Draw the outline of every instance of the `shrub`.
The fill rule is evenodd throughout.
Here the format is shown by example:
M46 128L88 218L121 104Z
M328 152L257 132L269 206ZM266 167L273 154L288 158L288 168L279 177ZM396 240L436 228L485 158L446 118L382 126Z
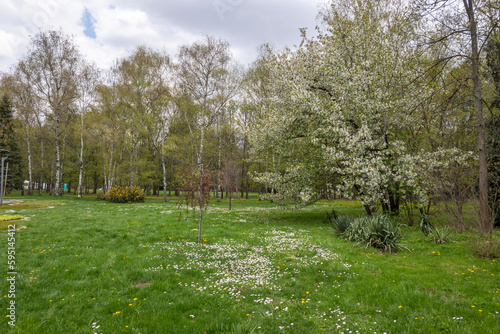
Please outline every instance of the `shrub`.
M433 238L433 241L437 244L441 244L445 242L448 238L451 232L448 228L439 229L435 227L432 227L431 230L431 234Z
M97 193L94 197L95 200L108 200L107 196L105 195L107 194L100 193L98 195Z
M477 238L472 239L471 244L471 248L473 252L474 256L481 258L487 258L491 259L500 258L500 238L496 237L492 235L489 240L484 240L484 236Z
M395 252L401 249L409 250L398 242L402 239L401 225L394 225L390 220L388 216L380 215L378 216L374 216L370 221L370 228L371 232L370 237L367 241L366 247L372 246L378 248L380 248L390 253Z
M353 220L349 225L343 234L344 238L348 241L351 241L360 243L369 239L370 233L370 226L369 222L370 218L368 217L360 217Z
M143 192L137 186L131 187L125 187L114 185L106 194L102 195L100 194L96 195L96 199L100 199L107 200L113 203L144 202L145 196Z
M1 216L0 214L0 221L8 221L21 219L24 217L19 215L2 214Z
M342 235L354 221L354 217L352 216L339 216L339 217L332 221L332 227L334 230L336 235Z
M389 217L384 215L378 215L371 217L365 217L354 219L348 226L342 235L346 240L355 242L358 244L365 244L366 248L371 247L379 248L386 252L392 253L401 250L409 250L399 242L402 238L401 225L395 225L391 222Z

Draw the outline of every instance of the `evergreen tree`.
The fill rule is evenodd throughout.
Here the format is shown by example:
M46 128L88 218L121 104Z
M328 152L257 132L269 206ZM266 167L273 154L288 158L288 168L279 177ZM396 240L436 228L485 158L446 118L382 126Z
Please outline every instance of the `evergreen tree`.
M22 158L15 138L13 118L13 110L12 105L8 97L4 95L0 102L0 156L9 156L4 162L9 164L7 183L7 188L9 192L13 188L22 186L21 163Z

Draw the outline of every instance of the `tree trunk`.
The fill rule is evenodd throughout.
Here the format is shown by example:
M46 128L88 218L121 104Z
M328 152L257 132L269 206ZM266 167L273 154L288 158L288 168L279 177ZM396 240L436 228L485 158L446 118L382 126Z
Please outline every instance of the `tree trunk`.
M98 174L96 170L94 173L94 181L93 190L93 194L96 194L97 192L98 178Z
M134 176L133 159L133 149L130 153L129 159L130 169L130 182L129 186L132 187L133 187L134 183Z
M372 213L370 205L364 205L365 210L368 216L372 216Z
M169 196L171 196L172 187L173 181L173 167L174 163L173 162L173 157L171 160L171 168L169 178Z
M477 136L479 156L479 191L480 213L480 231L485 234L492 234L492 226L489 215L488 198L488 181L487 158L485 144L484 121L483 117L481 83L479 75L479 52L478 47L477 24L474 12L474 4L472 0L463 0L468 17L471 36L471 43L472 55L471 59L472 69L472 78L474 89L474 101L476 114L477 130Z
M44 138L42 134L41 141L41 163L40 176L39 188L38 191L40 196L42 194L43 184L43 179L44 161Z
M217 202L221 201L221 173L221 150L222 142L221 144L220 125L220 116L218 112L217 121L217 126L218 146L218 166L217 183L216 194Z
M82 113L81 122L81 127L82 125L81 134L81 140L80 159L79 163L80 165L79 174L78 193L78 198L80 198L82 197L83 177L83 153L84 149L83 130L83 115Z
M49 184L48 191L51 197L53 195L54 189L54 181L53 183L54 177L54 160L53 158L51 165L50 183Z
M26 126L26 137L28 160L28 174L29 182L28 191L28 195L31 196L33 195L33 189L32 170L31 152L30 143L30 139L28 126ZM24 185L23 188L24 190Z
M62 195L64 192L64 167L65 155L66 149L65 151L66 144L67 134L66 132L63 138L63 142L61 155L60 172L60 191L59 195Z
M52 194L54 196L59 196L59 193L61 176L60 174L61 170L60 151L59 134L58 123L56 126L55 132L55 136L56 160L55 183L54 190Z
M164 150L164 139L162 136L162 147L161 156L162 162L163 180L163 201L166 202L167 196L166 192L167 186L166 167L165 157Z

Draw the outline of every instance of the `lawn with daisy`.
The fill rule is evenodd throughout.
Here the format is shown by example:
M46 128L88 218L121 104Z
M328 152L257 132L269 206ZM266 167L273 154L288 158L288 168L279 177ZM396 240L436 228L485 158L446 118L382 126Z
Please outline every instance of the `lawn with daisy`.
M339 215L364 215L364 208L356 201L321 201L301 209L294 209L292 201L284 206L256 199L233 201L231 211L227 201L211 202L204 214L202 229L203 243L197 243L198 223L192 216L180 220L176 199L169 198L167 203L148 197L144 203L118 204L95 200L91 197L79 199L69 195L56 199L36 196L22 202L2 206L0 214L13 216L17 219L7 221L17 228L13 234L4 229L0 234L1 260L5 278L0 283L4 321L0 326L0 333L208 333L498 333L500 329L500 260L475 257L470 243L477 238L473 233L453 234L442 244L435 244L416 227L403 227L403 244L409 249L392 254L354 244L336 236L330 226L324 223L326 212L335 209ZM15 239L15 266L8 267L9 241ZM10 297L11 285L7 278L15 270L15 298ZM10 318L8 307L15 300L15 322ZM492 238L499 238L499 230Z

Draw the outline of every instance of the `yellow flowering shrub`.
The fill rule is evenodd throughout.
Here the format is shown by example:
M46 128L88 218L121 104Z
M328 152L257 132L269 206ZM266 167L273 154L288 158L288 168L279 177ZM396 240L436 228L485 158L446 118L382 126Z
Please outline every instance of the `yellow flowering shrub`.
M100 196L96 197L96 199L100 199L107 200L113 203L141 202L145 202L145 196L141 189L137 186L131 187L126 187L115 185L105 194Z

